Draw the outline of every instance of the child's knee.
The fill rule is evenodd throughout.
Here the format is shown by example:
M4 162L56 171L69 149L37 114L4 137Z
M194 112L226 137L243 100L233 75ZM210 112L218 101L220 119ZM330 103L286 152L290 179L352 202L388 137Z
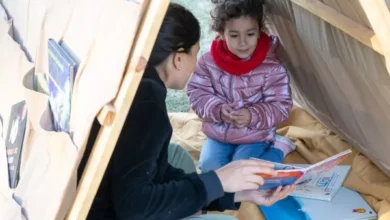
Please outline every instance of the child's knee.
M216 159L210 158L203 158L199 160L199 167L202 172L207 172L212 170L216 170L224 166L226 163L225 161L221 161Z
M205 143L203 147L200 156L199 163L199 167L203 173L211 170L215 170L220 168L225 165L229 162L231 161L231 157L234 150L233 146L229 144L222 143L208 138Z
M259 158L266 150L269 146L269 144L265 142L260 142L262 143L244 144L240 145L237 147L233 156L233 161L240 160L244 160L252 158Z

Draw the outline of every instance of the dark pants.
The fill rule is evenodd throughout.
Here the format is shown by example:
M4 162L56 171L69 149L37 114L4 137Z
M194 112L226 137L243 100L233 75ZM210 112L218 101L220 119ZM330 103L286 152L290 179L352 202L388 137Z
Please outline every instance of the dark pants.
M196 172L196 168L194 163L193 160L188 152L180 146L181 145L171 143L169 146L168 155L168 162L174 167L183 169L186 173L191 173ZM196 215L185 218L187 220L236 220L236 218L232 216L228 215L218 214L207 214L205 215Z

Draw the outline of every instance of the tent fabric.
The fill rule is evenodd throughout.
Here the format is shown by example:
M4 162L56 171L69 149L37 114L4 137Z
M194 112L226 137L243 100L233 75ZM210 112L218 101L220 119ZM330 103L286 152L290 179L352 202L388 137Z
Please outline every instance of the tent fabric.
M283 163L310 164L315 163L348 149L352 149L353 153L341 164L351 165L352 169L344 183L345 187L358 191L373 208L378 214L380 220L390 219L390 178L386 175L364 155L327 128L304 109L298 107L294 107L288 120L279 127L277 133L287 137L294 141L297 146L297 150L288 155ZM205 137L201 130L201 120L197 117L195 113L171 113L170 118L174 131L172 141L181 145L190 153L197 165L200 153ZM245 220L264 219L256 204L243 203L239 211L226 211L226 213L236 216L241 220Z
M6 20L10 20L8 18L8 16L4 8L0 2L0 19Z
M24 99L22 80L24 74L32 68L33 64L28 62L24 55L23 51L20 50L18 44L14 42L12 38L9 34L12 27L12 20L4 20L1 16L0 19L0 76L1 80L0 93L0 115L1 119L0 136L0 208L0 219L7 211L6 207L14 209L19 207L17 203L12 200L12 193L8 186L8 174L5 145L4 138L5 140L9 121L10 107L14 104Z
M76 174L78 163L82 156L93 120L104 105L112 101L116 95L126 68L132 46L147 2L115 0L111 1L97 0L68 1L56 0L43 0L31 2L27 0L0 0L13 22L0 19L0 60L8 62L1 62L0 69L1 86L0 91L0 114L3 118L2 129L7 128L7 120L12 104L25 99L28 111L28 129L23 148L19 183L16 189L9 189L8 184L7 160L4 149L4 136L0 138L0 198L0 219L4 220L13 219L64 219L71 206L76 194ZM42 92L34 91L36 82L33 76L48 73L48 61L47 44L49 38L60 41L80 62L74 83L71 122L72 134L53 131L47 96ZM9 35L11 27L14 39Z
M3 138L0 139L0 219L23 219L22 215L35 219L62 219L67 213L75 194L75 170L94 118L101 108L115 98L126 66L145 1L99 0L66 1L60 0L0 0L11 21L0 21L0 60L8 60L0 66L0 78L8 80L0 88L0 113L4 119L1 123L4 129L7 125L7 117L12 104L25 98L28 106L29 118L27 137L22 160L21 180L17 189L11 191L6 185L7 173ZM388 110L390 106L390 77L383 56L288 0L268 1L270 28L282 39L281 57L288 68L296 101L313 115L319 122L301 109L294 109L289 121L282 125L278 132L293 139L298 145L297 151L287 158L286 162L313 163L348 148L354 149L354 155L347 162L354 166L345 185L362 193L370 204L379 212L380 220L389 218L389 178L384 173L390 175L389 139L388 131L390 127ZM54 132L48 125L47 95L33 91L32 76L47 72L47 57L46 44L48 37L63 41L81 61L75 85L74 109L70 126L75 128L72 140L68 134ZM193 113L171 114L175 131L173 140L185 146L196 159L205 137L200 130L200 121ZM357 0L320 0L368 28L372 25ZM252 204L244 204L239 212L230 212L244 219L253 219L261 216L256 206ZM385 1L390 9L390 0Z
M390 137L388 133L390 127L388 110L390 109L390 72L387 68L384 56L376 52L315 15L288 0L269 1L267 6L270 29L280 37L282 45L279 55L288 68L295 100L303 107L309 111L319 120L370 159L386 174L390 176ZM325 4L364 26L372 29L371 24L358 0L320 0Z

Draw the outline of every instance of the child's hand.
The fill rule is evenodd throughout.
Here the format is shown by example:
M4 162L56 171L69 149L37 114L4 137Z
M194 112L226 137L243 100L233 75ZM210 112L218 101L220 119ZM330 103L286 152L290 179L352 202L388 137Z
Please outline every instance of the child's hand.
M221 118L224 122L229 124L233 123L232 119L231 118L231 113L233 110L232 106L228 104L223 104L221 108Z
M242 108L242 109L235 111L234 110L231 114L231 118L234 122L235 125L239 128L246 127L250 124L251 120L251 115L250 111L246 108Z

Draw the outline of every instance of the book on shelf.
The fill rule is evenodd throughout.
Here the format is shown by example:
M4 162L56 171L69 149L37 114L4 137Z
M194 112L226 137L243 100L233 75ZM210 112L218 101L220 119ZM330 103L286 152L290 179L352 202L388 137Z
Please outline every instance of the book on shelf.
M260 206L260 208L266 220L282 219L285 220L348 220L360 220L377 219L377 214L362 197L359 193L344 187L341 187L340 189L331 201L327 201L304 198L289 196L286 198L277 202L270 207Z
M5 141L7 160L8 165L9 183L10 188L16 188L19 181L19 174L21 162L22 151L24 141L27 122L27 109L25 101L22 101L17 103L12 106L8 126L7 135Z
M70 123L71 105L72 93L74 81L76 70L76 62L70 55L62 46L52 39L49 39L48 44L48 51L49 73L47 74L49 102L53 120L53 126L56 131L70 132L69 123Z
M283 186L297 184L304 184L310 182L314 178L315 178L322 173L330 170L333 168L346 158L352 151L351 150L347 150L326 159L315 164L306 167L302 167L286 164L274 163L275 167L273 168L277 171L277 175L274 176L260 173L259 175L264 178L264 184L258 188L261 190L270 190L275 189L279 186ZM251 159L259 160L260 159L252 158Z
M47 74L35 74L34 76L35 90L38 92L48 95L49 93L48 85L48 81L46 75Z

